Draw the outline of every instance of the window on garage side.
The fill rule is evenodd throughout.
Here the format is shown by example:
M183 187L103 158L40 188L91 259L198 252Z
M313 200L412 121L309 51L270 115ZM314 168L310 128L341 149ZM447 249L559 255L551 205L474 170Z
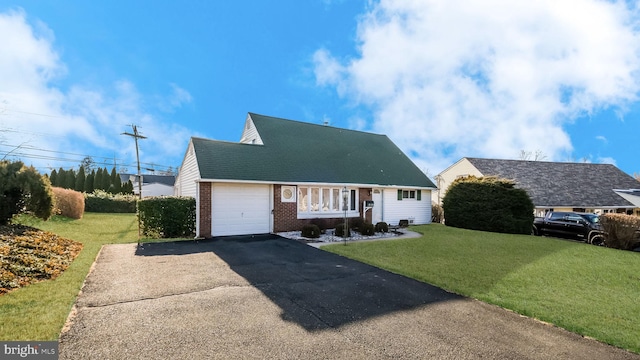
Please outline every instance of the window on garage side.
M401 200L408 199L413 199L419 201L421 200L421 191L420 189L416 190L404 189L398 189L398 194L397 199L401 201Z

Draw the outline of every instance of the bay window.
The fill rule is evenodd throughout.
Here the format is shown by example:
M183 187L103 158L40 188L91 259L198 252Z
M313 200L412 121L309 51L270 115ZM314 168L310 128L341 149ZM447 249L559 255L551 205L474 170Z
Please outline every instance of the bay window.
M343 209L341 187L303 186L298 186L298 213L299 217L329 217L340 216L344 214ZM354 189L349 189L347 202L348 212L352 215L358 212L358 192Z

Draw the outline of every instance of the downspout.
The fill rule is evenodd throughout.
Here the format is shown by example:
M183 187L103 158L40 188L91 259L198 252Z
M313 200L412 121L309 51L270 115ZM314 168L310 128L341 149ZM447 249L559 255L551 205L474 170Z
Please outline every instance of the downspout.
M196 184L196 230L195 239L200 238L200 205L201 207L200 198L200 181L196 180L194 180Z

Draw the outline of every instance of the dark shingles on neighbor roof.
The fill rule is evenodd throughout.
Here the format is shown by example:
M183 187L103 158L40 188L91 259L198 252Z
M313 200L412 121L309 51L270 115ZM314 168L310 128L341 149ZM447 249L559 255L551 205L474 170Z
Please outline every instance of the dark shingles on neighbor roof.
M142 174L143 184L152 184L157 183L166 185L170 186L174 186L176 177L173 175L160 175ZM138 176L135 174L119 174L122 182L126 182L133 178L134 179Z
M640 187L639 182L613 165L608 164L572 163L537 161L487 159L475 158L466 158L485 176L495 176L515 180L519 187L527 190L535 206L602 207L634 207L631 203L615 193L612 189L636 189Z
M237 180L292 183L303 183L307 182L410 186L436 188L432 182L387 136L277 118L249 113L264 145L257 145L227 142L196 138L192 139L198 162L201 178L206 179Z

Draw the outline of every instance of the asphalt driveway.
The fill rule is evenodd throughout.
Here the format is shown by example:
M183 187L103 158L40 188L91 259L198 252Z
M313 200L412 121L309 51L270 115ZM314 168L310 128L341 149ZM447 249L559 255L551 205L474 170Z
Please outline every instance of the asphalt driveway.
M60 337L60 359L243 359L247 358L310 359L393 359L401 358L474 359L640 359L639 356L518 315L500 308L448 293L440 289L314 248L295 241L274 236L258 236L213 239L204 241L149 244L137 249L136 244L110 245L103 248L80 294L68 325Z

